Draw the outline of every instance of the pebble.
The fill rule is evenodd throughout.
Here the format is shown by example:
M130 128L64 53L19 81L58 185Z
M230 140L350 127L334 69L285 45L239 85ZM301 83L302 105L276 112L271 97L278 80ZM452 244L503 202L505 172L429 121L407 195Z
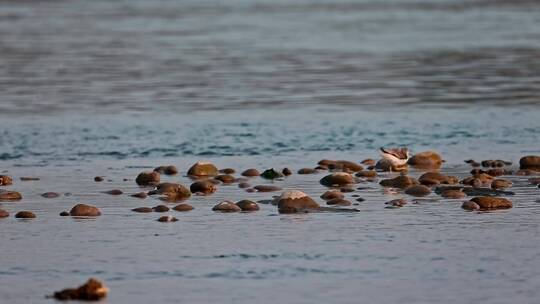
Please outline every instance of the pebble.
M184 186L178 183L162 183L158 184L155 190L149 192L150 195L157 194L163 195L162 199L169 201L179 201L188 199L191 195L191 191Z
M15 218L36 218L36 216L33 212L29 211L20 211L15 214Z
M242 209L234 203L229 201L224 201L219 203L212 208L213 211L226 213L233 212L237 212L242 211Z
M302 168L298 170L297 173L302 175L309 174L313 174L317 172L317 170L312 168Z
M336 190L330 190L328 191L327 191L320 196L320 198L326 201L336 199L340 199L344 198L344 194L340 191Z
M190 192L204 195L214 194L217 190L217 186L212 183L206 180L204 181L198 181L191 184L190 188Z
M270 185L258 185L253 188L259 192L271 192L283 190L281 188L276 186Z
M177 168L173 165L168 165L166 166L160 166L155 168L154 171L155 172L166 175L174 175L178 173L179 172Z
M70 215L69 212L65 211L63 211L58 215L63 216L69 216Z
M520 164L520 169L532 169L536 171L540 171L540 156L532 155L528 155L530 156L525 156L521 158L519 162Z
M60 194L55 192L48 192L41 194L42 197L47 198L56 198L60 196Z
M239 183L238 186L240 188L244 189L246 188L250 188L251 186L250 184L246 182L241 182L243 183Z
M513 183L507 180L501 179L496 179L492 181L491 186L492 189L505 189L510 187L514 184Z
M436 184L455 184L459 183L459 179L457 177L453 176L449 176L442 174L438 172L427 172L420 176L418 180L421 184L428 185L426 184L430 184L434 185L432 181L436 181Z
M3 186L12 185L12 178L10 176L4 175L0 175L0 186Z
M118 189L114 189L112 190L111 190L103 192L103 193L111 195L121 195L124 193L120 190Z
M230 184L235 182L236 180L234 176L228 174L224 174L222 175L218 175L214 178L219 181L225 184Z
M226 168L219 170L220 173L227 174L234 174L236 172L235 169L231 168Z
M348 173L342 172L336 172L338 173L333 173L322 178L320 181L321 184L328 187L332 187L336 186L338 187L347 185L352 184L354 183L354 179L352 175Z
M419 184L417 180L411 177L405 175L401 175L394 178L381 180L379 184L384 187L390 187L404 189L410 186Z
M96 176L95 178L94 176L94 181L97 182L101 182L105 179L104 178L100 176Z
M377 172L375 171L360 171L356 173L355 176L359 177L368 178L373 178L377 177Z
M445 198L452 199L460 199L466 197L466 195L463 191L459 190L447 189L449 190L446 190L442 191L441 196Z
M387 207L393 208L397 208L405 206L407 203L408 202L404 199L403 198L399 199L395 199L387 202L384 204L389 206Z
M5 210L1 209L0 210L0 218L4 218L9 217L9 212Z
M349 206L353 204L349 201L345 199L341 198L334 198L336 199L332 199L328 201L327 200L327 205L334 205L345 206Z
M215 176L219 174L217 167L213 164L209 162L204 161L200 161L191 166L192 167L188 170L187 174L191 176L199 177L206 176Z
M408 164L415 167L429 169L434 169L439 168L442 164L442 157L437 152L433 151L426 151L424 152L418 153L414 155L408 160Z
M288 176L292 175L292 171L288 168L284 168L282 171L282 173L284 176Z
M173 210L181 212L185 212L190 211L194 209L194 207L188 204L184 203L182 203L172 208Z
M22 195L18 192L14 191L9 191L0 189L0 201L18 201L22 199Z
M369 158L367 159L365 159L361 161L361 164L368 166L374 166L376 164L376 160Z
M160 182L160 174L157 172L141 172L136 178L135 182L140 186L154 186L159 184Z
M141 192L133 194L132 193L131 197L139 198L143 199L147 198L148 194L144 192Z
M311 198L304 193L300 191L296 190L286 190L276 199L279 213L292 213L305 212L311 209L317 209L321 206L318 204Z
M253 177L260 176L260 172L257 169L251 168L242 172L241 175L244 176L249 177Z
M172 216L166 215L168 216L162 216L156 221L161 222L174 222L178 221L178 219Z
M255 211L259 210L259 208L258 204L252 201L248 200L241 200L236 203L237 206L241 208L242 211Z
M498 197L485 196L483 197L476 197L470 200L472 202L476 204L477 205L479 210L484 210L505 209L512 208L513 206L512 202L507 199ZM465 209L468 209L463 206L461 206ZM470 209L473 210L477 210L475 209Z
M154 212L160 212L160 213L169 211L170 209L170 208L164 205L160 205L156 206L152 208Z
M97 207L85 204L76 204L70 211L70 215L73 216L100 216L101 212Z
M431 189L423 185L414 185L405 189L405 193L412 196L421 197L429 195L431 193Z
M149 213L153 211L153 209L149 207L140 207L132 209L133 212L144 213Z

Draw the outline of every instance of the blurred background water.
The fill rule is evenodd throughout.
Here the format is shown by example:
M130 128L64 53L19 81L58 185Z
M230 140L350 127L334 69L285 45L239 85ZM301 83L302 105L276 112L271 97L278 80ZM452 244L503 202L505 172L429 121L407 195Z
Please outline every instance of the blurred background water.
M42 303L44 293L81 282L91 275L99 276L112 286L111 303L166 301L247 303L277 301L289 303L334 302L418 303L495 302L533 303L539 298L538 193L526 187L526 179L513 177L517 189L516 208L503 213L471 214L460 211L459 203L431 197L432 203L422 202L396 212L383 209L383 202L400 195L383 193L376 184L367 184L361 216L335 215L276 216L275 206L264 206L259 214L226 217L208 213L218 199L241 199L246 194L225 186L211 199L195 198L196 210L169 227L155 222L153 216L125 215L138 203L126 196L114 200L100 192L114 187L137 192L131 180L142 168L174 162L183 172L197 159L211 159L219 165L239 168L283 166L307 167L324 157L358 160L375 156L379 146L407 145L415 152L434 148L444 154L450 173L463 174L470 168L458 166L464 159L503 158L516 162L523 154L540 154L540 2L532 0L331 0L130 1L0 0L0 171L16 176L40 175L41 182L13 186L25 195L23 203L4 203L1 207L12 212L24 208L37 212L36 222L0 221L0 303ZM105 215L95 221L66 221L56 215L80 200L100 206ZM301 188L316 198L323 190L316 177L294 177L279 184L286 188ZM57 190L74 194L44 203L39 193ZM112 180L103 185L93 185L92 176L105 174ZM268 199L271 195L257 193L253 198ZM159 204L154 199L140 205Z

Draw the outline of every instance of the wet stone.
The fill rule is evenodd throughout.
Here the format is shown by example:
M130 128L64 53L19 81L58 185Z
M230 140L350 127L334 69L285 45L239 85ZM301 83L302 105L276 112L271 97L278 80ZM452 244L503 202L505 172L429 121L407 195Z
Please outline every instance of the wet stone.
M328 187L339 187L352 184L354 183L354 179L352 175L348 173L343 172L339 172L337 173L333 173L322 178L320 181L321 184Z
M373 178L377 177L377 172L375 171L360 171L356 173L355 176L365 178Z
M157 172L141 172L137 177L135 181L139 186L154 186L159 184L160 182L160 174Z
M317 172L315 169L311 168L302 168L297 171L297 173L302 175L309 174L313 174Z
M284 168L282 171L282 173L284 176L288 176L292 175L292 171L288 168Z
M12 185L12 178L10 176L4 175L0 175L0 186L5 186Z
M97 207L85 204L76 204L70 211L70 215L73 216L100 216L101 214L100 210Z
M239 201L235 204L243 211L255 211L259 210L259 208L258 204L252 201L248 200L243 200Z
M63 301L71 300L94 301L98 301L106 297L109 291L109 289L101 282L91 277L86 283L77 288L71 288L56 292L52 295L55 299Z
M170 208L164 205L160 205L156 206L152 208L154 212L166 212L170 210Z
M5 210L1 209L0 210L0 218L4 218L9 217L9 212Z
M20 180L23 181L38 181L41 179L37 177L20 177Z
M361 161L361 164L368 166L374 166L376 164L376 160L369 158L367 159L365 159Z
M251 168L242 172L241 175L244 176L249 177L253 177L260 176L260 172L257 169Z
M475 203L479 206L480 211L481 210L485 210L504 209L512 208L513 206L512 202L507 199L498 197L487 196L483 197L476 197L470 200Z
M492 181L491 188L494 189L505 189L510 187L514 184L513 183L507 180L501 179L496 179Z
M224 175L219 175L215 177L215 179L220 181L225 184L230 184L235 182L236 180L234 176L227 174L222 174Z
M440 167L442 163L442 157L437 152L433 151L426 151L424 152L418 153L414 155L408 160L408 164L415 167L422 169L422 168L429 169L435 169Z
M340 199L344 198L344 194L340 191L336 190L330 190L328 191L327 191L320 196L322 199L326 201L336 199Z
M0 189L0 201L18 201L22 199L22 195L18 192L14 191L9 191Z
M58 215L63 216L69 216L70 215L69 212L65 211L63 211Z
M42 197L47 198L56 198L60 196L60 194L55 192L48 192L41 194Z
M334 205L345 206L349 206L353 204L349 201L345 199L340 198L337 198L327 201L327 205Z
M140 192L138 193L132 194L131 197L144 199L147 198L148 194L144 192Z
M528 155L530 156L525 156L521 158L519 162L520 164L520 169L532 169L536 171L540 171L540 156L532 155Z
M226 174L234 174L236 171L232 168L225 168L218 171L221 173Z
M449 190L446 190L442 191L441 196L445 198L452 199L460 199L466 197L466 195L463 191L459 190L447 189Z
M251 186L249 183L243 182L241 183L239 183L238 187L243 189L248 188L252 187Z
M306 212L310 210L317 210L321 207L316 202L304 193L300 191L296 190L289 190L285 191L276 199L279 213L291 213Z
M166 166L160 166L155 168L154 171L155 172L166 175L174 175L178 173L179 172L177 168L173 165L168 165Z
M271 192L283 190L281 188L276 186L270 185L258 185L253 188L259 192Z
M104 178L100 176L96 176L95 178L94 176L94 181L96 182L100 182L104 181Z
M215 165L209 162L201 161L200 161L196 163L189 169L187 174L191 176L199 177L203 176L214 176L218 175L219 171Z
M36 218L36 216L33 212L29 211L20 211L15 214L15 218Z
M174 210L180 212L185 212L190 211L194 209L194 207L188 204L184 203L183 203L171 208Z
M226 213L233 212L237 212L242 211L242 209L234 203L229 201L224 201L219 203L212 208L213 211Z
M159 220L156 221L161 222L174 222L178 221L178 219L172 216L166 215L168 216L163 216L157 219Z
M405 175L401 175L391 179L386 179L382 180L379 184L384 187L390 187L404 189L408 187L413 185L417 185L419 183L413 178Z
M112 190L111 190L103 192L103 193L111 195L121 195L124 193L120 190L118 189L114 189Z
M133 212L144 213L149 213L153 211L153 209L149 207L140 207L132 209Z
M431 189L423 185L414 185L405 189L405 193L412 196L421 197L429 195L431 193Z
M384 204L388 206L386 207L397 208L402 207L406 205L407 203L408 202L404 199L403 198L399 199L395 199L387 202Z
M180 201L188 199L191 196L191 192L184 186L178 183L162 183L157 185L156 189L148 193L151 195L156 194L162 195L161 199L169 201Z
M208 181L198 181L193 183L190 187L190 191L193 193L207 195L215 193L217 189L216 185Z

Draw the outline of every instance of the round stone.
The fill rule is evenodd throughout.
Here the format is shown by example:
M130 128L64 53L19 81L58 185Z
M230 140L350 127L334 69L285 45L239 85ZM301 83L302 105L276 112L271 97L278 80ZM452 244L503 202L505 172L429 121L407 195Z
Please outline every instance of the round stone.
M431 189L423 185L414 185L405 189L405 193L409 195L414 196L421 197L429 195L431 193Z
M73 216L92 216L92 217L101 215L101 211L96 207L91 205L83 204L76 204L70 211L70 215Z
M189 169L187 174L191 176L199 177L204 176L215 176L219 174L217 167L213 164L212 163L203 161L200 161L196 163Z
M136 178L135 182L140 186L152 186L156 185L160 183L160 174L157 172L141 172Z

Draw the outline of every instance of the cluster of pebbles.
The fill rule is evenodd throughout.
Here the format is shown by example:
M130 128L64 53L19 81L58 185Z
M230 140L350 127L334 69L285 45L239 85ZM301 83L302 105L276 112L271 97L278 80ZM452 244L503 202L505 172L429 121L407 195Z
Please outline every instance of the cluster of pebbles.
M326 206L322 206L302 191L295 189L284 190L274 185L261 185L251 186L250 180L253 176L269 180L282 180L294 173L291 169L285 168L281 170L269 169L262 171L254 168L246 169L240 173L241 177L235 177L236 170L231 168L219 169L212 163L200 161L191 166L187 172L187 176L192 179L192 184L188 186L177 183L161 181L161 175L177 175L180 171L173 165L156 167L153 171L142 172L136 176L135 181L141 188L151 190L130 194L135 198L144 199L150 196L156 197L164 203L156 206L132 208L132 212L147 213L152 212L163 213L172 210L179 212L187 212L193 210L193 206L185 202L193 195L200 196L211 196L223 185L237 184L239 189L249 192L282 192L269 200L260 202L275 204L279 213L334 212L356 212L360 210L349 207L358 204L346 199L344 193L355 192L363 188L355 188L356 184L367 181L375 181L380 172L392 170L392 165L382 160L366 159L359 163L343 160L322 159L314 168L300 168L295 173L300 175L327 173L320 179L319 183L329 189L319 197L326 202ZM520 175L540 175L540 156L526 156L521 158L519 169L515 172L510 169L511 163L503 160L464 161L472 166L469 176L462 179L441 173L440 169L444 161L438 153L433 151L425 151L412 156L408 160L407 164L396 177L379 180L379 186L413 197L423 197L434 193L444 198L464 200L463 209L481 211L512 208L512 202L507 198L515 193L508 190L514 184L501 176ZM212 211L225 213L238 212L252 212L260 209L258 202L241 199L237 201L221 201L212 207ZM88 204L78 203L69 211L61 211L60 216L87 217L101 216L101 209ZM19 192L2 189L13 184L13 179L6 175L0 175L0 202L19 202L24 198ZM407 202L405 198L391 200L385 204L386 208L397 208L405 206ZM22 210L15 214L16 218L30 219L37 217L32 211ZM409 166L425 172L416 179L406 174ZM169 215L164 215L156 219L161 222L174 222L178 219ZM102 192L111 195L122 195L123 191L116 189ZM54 198L60 195L54 192L42 193L43 198ZM538 186L540 182L540 177L533 177L529 179L531 185ZM10 215L6 210L0 209L0 219ZM103 177L98 176L93 179L97 182L103 182ZM36 178L25 177L20 180L40 180ZM359 201L364 200L357 195L353 195Z

